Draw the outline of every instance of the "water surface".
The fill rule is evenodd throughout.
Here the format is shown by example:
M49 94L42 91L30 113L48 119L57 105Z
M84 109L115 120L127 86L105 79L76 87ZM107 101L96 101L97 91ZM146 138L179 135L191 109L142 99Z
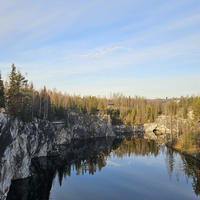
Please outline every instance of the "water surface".
M150 140L125 138L127 139L102 138L100 139L94 139L78 141L73 141L71 145L66 146L62 146L62 155L58 157L33 159L33 164L34 176L27 179L13 181L9 194L7 199L49 199L58 200L71 199L75 200L84 199L132 199L140 199L144 200L155 199L172 200L183 199L198 199L200 192L200 177L199 162L184 156L164 146L157 146L155 142Z

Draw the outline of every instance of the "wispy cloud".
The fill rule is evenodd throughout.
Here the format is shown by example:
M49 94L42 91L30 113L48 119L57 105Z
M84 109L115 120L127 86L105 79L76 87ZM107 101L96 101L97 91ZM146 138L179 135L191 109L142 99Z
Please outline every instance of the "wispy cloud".
M110 52L116 51L122 49L129 51L131 51L131 48L124 47L120 46L116 46L112 48L100 49L102 48L97 48L96 51L91 52L86 54L80 54L80 55L78 54L64 58L62 59L79 59L94 58L92 59L106 56L108 55L111 54L114 54Z
M188 1L177 0L176 2L172 0L156 2L124 0L126 1L104 0L85 1L77 0L76 2L59 0L55 1L44 0L39 2L22 0L10 0L8 1L0 1L0 22L1 26L0 37L0 68L4 79L9 71L12 63L21 68L22 73L28 72L28 79L37 84L38 89L45 84L48 87L52 88L56 87L60 90L72 93L77 92L83 94L91 94L95 95L102 94L108 94L111 92L122 92L128 95L138 94L151 97L184 95L188 93L199 91L200 87L195 87L190 84L199 85L199 78L194 78L196 74L199 74L200 52L200 1L194 1L192 4ZM175 89L178 76L180 85ZM169 82L168 78L174 75L174 79ZM163 76L166 72L170 72L167 77ZM148 79L153 76L156 82ZM156 77L162 77L162 80L157 80ZM188 88L184 85L187 81ZM190 74L190 81L187 80ZM164 83L164 85L158 83Z
M107 161L108 166L109 165L112 165L116 167L126 166L130 166L132 162L134 164L132 161L130 161L126 163L120 164L116 162L111 161Z
M151 162L147 162L148 167L149 166L153 164Z
M112 165L116 167L119 167L123 165L120 164L115 162L109 161L107 161L108 166L109 165Z
M120 49L124 49L130 51L131 51L131 48L124 47L122 46L115 46L117 47L110 48L106 48L106 50L110 52L115 51Z

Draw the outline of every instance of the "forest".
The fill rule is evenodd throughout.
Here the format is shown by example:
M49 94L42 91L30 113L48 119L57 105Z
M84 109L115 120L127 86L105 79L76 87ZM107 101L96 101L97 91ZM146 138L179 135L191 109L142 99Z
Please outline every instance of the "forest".
M12 118L18 117L25 122L29 122L35 118L52 121L59 120L67 121L67 117L70 112L82 113L87 115L96 114L104 116L105 115L110 115L113 125L123 125L128 126L154 122L159 115L163 115L170 116L174 118L181 118L185 119L189 118L189 124L184 124L182 128L184 137L184 148L192 148L194 145L200 148L199 135L196 130L194 124L200 120L200 97L195 95L177 98L153 99L149 99L135 95L134 97L126 96L119 93L110 93L110 97L101 97L89 96L71 95L66 92L64 93L55 89L51 90L47 89L45 86L39 90L35 90L33 83L28 81L15 66L16 65L12 64L10 73L5 82L3 81L0 73L0 108L5 108L6 113ZM191 112L193 116L191 119Z
M200 116L200 96L189 96L177 98L165 99L147 99L144 97L136 96L132 97L117 93L111 93L109 98L104 97L86 96L81 97L80 95L71 95L66 92L64 94L60 91L58 92L55 88L53 90L47 90L46 86L39 90L36 90L32 82L29 83L19 70L17 72L15 65L12 64L10 73L8 79L4 83L0 74L0 107L5 107L9 115L14 117L18 117L27 122L31 121L35 117L41 119L53 121L54 120L63 120L67 117L67 112L71 111L86 114L106 114L111 116L113 124L119 124L130 125L141 124L150 122L154 122L159 115L163 115L178 116L187 119L188 117L188 112L192 110L196 120L199 120Z

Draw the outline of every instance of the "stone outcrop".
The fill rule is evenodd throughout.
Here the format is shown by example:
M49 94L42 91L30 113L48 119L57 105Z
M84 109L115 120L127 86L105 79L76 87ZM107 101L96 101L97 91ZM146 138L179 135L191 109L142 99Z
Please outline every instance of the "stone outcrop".
M72 140L70 144L64 145L59 146L61 152L58 156L48 157L44 157L36 158L32 159L32 163L31 167L34 172L34 176L21 180L14 180L10 188L7 198L7 200L17 200L21 199L25 200L36 199L50 199L50 191L52 187L52 182L55 181L55 174L58 173L58 178L60 186L63 180L62 179L63 176L70 177L72 173L72 170L76 170L76 174L80 175L84 173L94 174L99 172L106 166L107 156L116 148L118 148L119 144L124 140L120 139L116 139L113 137L101 138L97 138L82 140Z
M0 199L5 199L10 187L11 180L26 178L32 175L31 162L33 158L48 156L67 154L68 150L63 150L63 145L70 144L75 140L79 140L91 138L110 137L110 136L120 138L118 137L130 136L163 141L166 139L166 133L170 131L169 127L175 127L170 124L165 122L164 119L158 119L156 123L152 123L134 126L112 126L111 118L107 115L102 116L100 115L95 115L79 114L71 112L68 116L67 123L57 125L44 120L34 119L32 122L24 123L18 119L12 120L6 115L4 109L0 113Z
M181 135L182 135L182 129L187 123L191 123L191 122L185 119L178 117L176 118L168 116L161 115L163 116L159 116L156 120L156 126L154 130L155 135L157 135L157 143L165 144L177 138Z
M157 124L155 123L151 123L147 124L142 124L133 126L129 126L119 125L113 126L113 130L114 130L117 136L121 136L121 135L137 137L147 139L157 140L157 136L155 135L153 131L155 128Z
M25 124L21 121L17 119L13 120L9 119L2 111L0 114L0 139L1 143L0 156L0 199L4 199L8 192L11 182L11 180L25 178L32 175L30 168L32 158L37 157L52 155L58 154L58 149L54 133L55 127L50 123L36 119L32 122Z
M71 143L71 139L83 139L99 137L116 136L112 129L112 125L109 116L103 116L105 117L90 115L86 116L82 114L77 114L73 113L69 115L69 119L68 128L57 129L55 125L47 121L35 119L31 122L25 124L18 119L12 120L6 115L4 110L1 110L0 115L0 199L5 199L10 187L11 180L20 179L28 177L32 175L31 167L31 161L33 158L47 156L57 155L62 153L59 148L59 145Z
M70 114L68 117L68 128L66 129L69 134L70 134L71 138L75 139L85 139L89 138L100 137L115 136L115 134L112 127L112 123L110 117L111 116L105 115L104 116L98 115L89 115L85 114L70 113Z
M11 119L5 114L5 110L3 108L0 112L0 200L6 199L10 186L12 180L21 179L31 176L33 174L33 170L30 166L33 158L43 157L57 155L66 158L71 151L70 149L66 149L65 145L71 144L75 145L77 141L85 141L85 139L107 137L113 137L122 138L126 136L138 137L140 138L156 140L157 143L164 144L180 135L182 124L187 123L187 120L181 119L176 119L165 116L159 116L155 123L149 123L141 125L131 126L117 125L113 126L110 118L107 114L103 116L99 115L90 115L70 112L66 123L51 123L48 121L36 119L28 123L24 123L18 119ZM84 150L88 148L84 146ZM75 147L73 151L77 151ZM80 155L83 152L79 152Z
M155 123L149 123L132 126L117 125L113 126L113 130L117 136L123 135L127 136L140 137L140 138L156 140L157 143L161 144L165 144L170 141L178 137L182 134L182 126L185 124L190 123L186 120L181 118L176 118L162 115L157 118Z

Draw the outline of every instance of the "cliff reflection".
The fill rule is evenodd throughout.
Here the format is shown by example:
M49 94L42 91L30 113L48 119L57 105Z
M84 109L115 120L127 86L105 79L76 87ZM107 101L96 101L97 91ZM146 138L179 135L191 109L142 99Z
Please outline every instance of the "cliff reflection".
M167 168L170 180L172 179L174 173L177 181L179 181L181 176L185 176L187 182L188 184L188 179L192 179L192 186L195 194L198 196L200 195L200 161L198 161L188 156L185 156L182 154L169 148L164 148L166 149L165 153L166 155L165 160L166 164L166 168Z
M77 176L81 174L83 175L88 172L89 174L93 175L97 172L101 172L101 169L106 166L106 164L107 158L111 156L111 151L113 157L123 158L125 156L129 156L129 157L134 155L135 157L140 156L146 156L150 157L150 154L152 157L152 155L156 157L158 155L158 151L159 149L155 141L151 140L139 139L125 138L127 139L116 139L111 142L108 142L108 139L102 140L101 143L98 148L101 147L101 150L95 151L93 146L91 149L90 153L86 155L82 156L82 158L69 160L65 163L65 166L63 166L57 167L57 172L54 176L58 175L58 177L60 185L62 184L62 178L66 178L71 175L71 170L76 172ZM94 144L96 148L96 143L94 143ZM103 144L106 143L107 145Z
M158 154L158 151L159 149L155 141L151 140L142 139L138 138L132 139L134 138L126 138L117 146L113 146L113 157L117 156L118 158L122 158L125 156L129 156L129 157L134 155L135 157L140 156L146 156L150 157L151 156L155 156L155 158Z
M49 199L51 188L57 181L61 187L63 181L70 177L73 172L75 172L77 176L87 173L93 175L101 171L106 165L108 159L112 159L112 157L118 158L129 157L135 157L144 156L149 158L153 156L163 155L165 158L165 162L169 175L170 180L172 179L174 172L178 182L180 176L186 176L186 180L192 177L192 186L196 195L200 195L200 167L199 162L178 153L164 146L158 146L155 141L136 138L127 138L123 139L109 138L95 138L97 139L81 140L72 141L71 145L60 145L60 156L54 157L45 157L34 159L32 161L33 176L26 179L13 181L8 195L7 200L12 200L19 199L28 200L39 199L37 200Z
M77 140L72 141L70 145L62 145L59 147L60 155L55 157L45 157L37 158L32 160L32 164L33 176L22 180L16 180L12 182L8 195L7 200L12 200L19 199L28 200L39 199L37 200L49 199L50 190L55 181L55 178L58 177L58 181L61 187L64 178L65 179L71 176L72 171L76 171L76 175L84 174L87 172L93 175L98 171L100 172L102 168L106 166L106 159L110 153L112 149L112 145L117 145L122 141L121 139L117 140L113 138L97 138L99 139Z

